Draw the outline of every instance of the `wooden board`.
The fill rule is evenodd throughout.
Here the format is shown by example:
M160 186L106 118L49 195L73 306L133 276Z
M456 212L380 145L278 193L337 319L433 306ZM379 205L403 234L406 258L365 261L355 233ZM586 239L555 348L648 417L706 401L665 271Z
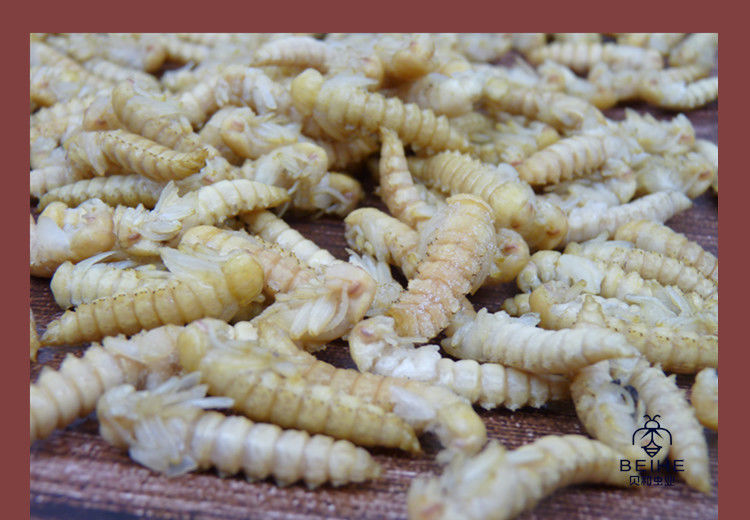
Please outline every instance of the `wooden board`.
M439 447L434 439L423 437L424 456L410 456L393 450L377 449L371 451L384 468L384 475L378 481L335 489L328 487L309 492L302 484L281 489L270 482L248 483L242 477L220 478L213 472L191 474L172 479L158 475L130 460L126 454L110 446L99 437L96 419L92 415L32 445L30 458L31 517L51 519L88 518L119 520L139 517L173 519L234 519L259 518L300 520L335 518L380 519L406 519L406 492L414 477L440 472L434 459ZM546 499L534 510L518 517L524 519L589 519L608 518L640 520L647 518L705 519L718 517L718 434L705 430L709 447L713 492L709 497L691 489L679 481L672 486L644 486L628 489L616 489L603 486L580 485L567 488ZM480 411L491 437L501 440L510 450L546 434L585 433L570 402L559 402L537 409ZM671 227L685 234L713 253L718 255L718 198L709 192L695 200L693 208L667 222ZM302 233L340 258L346 258L343 222L332 218L313 220L295 218L289 222ZM48 322L61 314L50 293L48 280L31 277L31 301L40 334ZM718 101L688 115L696 129L697 136L718 142ZM498 311L503 299L518 292L512 283L498 287L484 288L471 298L477 309L485 305L490 311ZM34 381L43 365L57 367L67 353L81 354L86 348L43 348L30 370ZM321 358L339 367L354 367L343 342L337 342L320 354ZM383 206L372 193L372 183L362 178L369 194L363 205ZM632 107L665 118L675 115L638 105ZM677 381L682 388L689 388L694 376L680 376ZM622 119L623 108L615 108L606 113L610 118Z

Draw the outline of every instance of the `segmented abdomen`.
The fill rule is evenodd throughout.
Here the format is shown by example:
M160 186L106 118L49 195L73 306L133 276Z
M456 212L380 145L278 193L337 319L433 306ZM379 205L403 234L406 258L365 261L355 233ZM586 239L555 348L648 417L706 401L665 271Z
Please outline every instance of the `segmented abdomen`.
M324 73L328 71L328 62L330 58L329 45L322 41L308 37L291 37L276 40L263 44L255 53L253 63L259 66L275 65L297 67L312 67Z
M662 254L679 260L687 265L694 267L704 275L718 284L718 259L712 254L704 249L696 242L689 240L684 234L678 233L667 226L659 223L647 220L640 220L627 223L616 230L614 240L625 240L633 243L637 248Z
M592 243L591 247L583 247L578 255L618 266L626 272L637 272L645 279L653 279L664 285L675 285L685 292L694 291L703 298L708 299L714 298L718 291L718 284L707 278L696 269L678 260L659 253L634 248L612 247L603 242L603 247L595 247Z
M73 311L67 311L58 319L50 323L41 340L43 345L70 345L99 340L106 336L112 336L122 333L130 335L145 329L151 329L168 324L182 325L203 317L226 317L230 308L236 311L237 306L232 297L227 291L196 281L181 279L172 279L165 286L156 288L143 288L133 293L122 293L109 297L101 298L90 303L80 305Z
M170 180L179 180L198 172L205 164L209 152L205 149L198 149L188 152L181 152L173 150L141 136L122 130L109 130L89 134L94 143L109 160L126 171L140 174L158 182L166 182ZM77 164L81 161L88 162L90 155L87 157L88 150L84 148L84 155L80 151L76 154ZM72 161L72 151L69 147L68 153ZM78 134L82 137L87 134Z
M496 247L493 220L489 206L480 199L469 195L457 195L448 199L448 206L436 230L429 235L425 259L418 264L416 277L409 281L408 289L386 313L394 318L396 331L403 336L433 337L448 324L449 319L459 308L459 298L477 289L488 275Z
M226 218L257 209L280 205L288 200L289 196L286 190L259 182L243 179L220 181L201 188L197 191L186 195L183 200L191 202L195 209L195 213L187 218L182 227L187 228L197 225L222 223Z
M632 220L640 220L645 218L660 222L664 222L676 214L689 208L692 204L689 198L682 193L677 191L659 192L647 195L628 203L602 210L597 207L586 207L576 208L568 213L568 227L567 236L564 242L579 242L593 238L606 231L609 235L613 234L618 227Z
M218 412L204 412L192 426L193 433L186 443L200 468L215 467L224 474L235 474L242 471L249 480L260 480L272 476L279 485L289 485L302 479L310 489L329 481L335 486L377 478L380 473L380 468L367 451L345 440L338 440L322 435L310 435L306 432L297 430L283 430L276 425L253 422L241 416L227 417Z
M290 252L301 261L314 268L332 265L336 259L326 249L322 249L313 242L305 238L296 230L291 227L282 219L267 211L259 211L251 213L247 213L241 217L250 232L259 236L268 242L273 243Z
M30 195L35 198L41 198L48 192L85 178L90 177L92 173L75 170L67 164L61 165L52 165L30 170Z
M70 424L74 419L88 415L95 408L97 400L107 390L124 383L135 384L143 371L142 366L124 357L114 355L98 345L92 345L80 359L68 353L58 371L45 366L36 382L30 385L30 430L31 442L46 437L54 430Z
M164 271L153 269L144 271L116 266L111 266L105 263L90 265L74 264L70 262L66 262L59 266L50 282L50 287L56 302L61 308L65 309L85 303L90 303L96 299L124 292L132 292L145 285L156 286L166 283L169 275ZM164 273L163 277L156 273Z
M403 146L394 131L385 128L381 128L382 144L380 163L380 184L381 196L390 213L410 226L416 228L422 223L435 215L436 209L422 200L414 186L404 154Z
M663 60L660 53L654 49L648 49L611 43L554 42L546 46L535 49L529 53L528 58L531 63L537 65L548 59L561 63L579 73L585 73L594 63L603 62L619 68L652 69L661 69L663 65Z
M521 179L533 185L549 184L567 180L588 174L603 165L607 158L607 155L603 140L599 136L577 135L562 139L530 156L523 162L516 166Z
M454 334L443 341L442 346L450 355L486 362L494 362L539 374L549 373L556 374L571 373L591 364L606 359L637 356L639 352L622 336L609 330L594 328L567 329L552 331L539 328L509 316L503 311L491 315L484 309L477 314L476 319L458 328Z
M76 206L91 198L97 198L112 206L121 205L135 207L141 204L150 209L154 207L164 185L139 175L113 175L111 176L80 180L48 191L40 200L38 207L42 209L53 201L61 201L70 206Z

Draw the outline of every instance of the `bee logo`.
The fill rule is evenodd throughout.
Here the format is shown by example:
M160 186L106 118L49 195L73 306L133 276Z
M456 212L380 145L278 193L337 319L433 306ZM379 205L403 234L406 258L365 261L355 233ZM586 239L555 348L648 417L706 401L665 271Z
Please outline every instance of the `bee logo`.
M670 432L666 429L661 427L659 423L656 419L660 417L660 415L654 415L653 418L646 414L644 417L648 419L645 423L643 427L636 430L633 435L632 444L635 445L637 435L641 432L640 440L644 439L648 436L650 436L649 441L646 445L641 446L648 456L652 458L661 450L662 446L655 441L655 436L661 439L665 439L661 432L668 435L670 446L672 443L672 437Z

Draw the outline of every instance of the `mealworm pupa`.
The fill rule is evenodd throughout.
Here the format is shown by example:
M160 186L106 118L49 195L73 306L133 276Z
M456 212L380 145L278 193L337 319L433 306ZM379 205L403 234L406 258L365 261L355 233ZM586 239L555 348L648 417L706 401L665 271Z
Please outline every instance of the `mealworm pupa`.
M218 412L204 410L204 408L230 406L232 400L220 397L205 398L205 385L197 386L199 375L194 373L179 379L174 378L153 389L136 392L132 385L123 385L109 390L97 403L97 413L101 434L109 442L117 446L128 447L131 457L153 470L173 476L194 470L215 467L222 476L243 472L249 481L273 477L278 485L285 486L301 480L311 489L328 482L335 486L377 478L382 470L365 449L356 447L348 441L338 441L322 435L311 436L300 430L283 430L275 425L255 423L241 416L228 417Z
M122 292L131 292L139 287L163 285L169 277L168 272L151 264L140 266L133 261L113 262L101 262L114 254L111 252L105 252L93 256L75 264L71 262L66 262L60 265L55 272L50 282L50 288L58 306L65 309L84 303L90 303L98 298Z
M355 250L392 264L400 268L408 279L415 277L419 256L418 246L420 239L418 233L402 222L374 208L360 208L351 212L345 219L346 228L345 235L348 244ZM495 237L496 246L494 259L487 279L488 283L505 282L513 280L529 259L528 245L519 234L511 230L502 228L496 232Z
M42 210L53 201L60 201L71 207L75 207L90 199L95 198L99 199L111 206L121 205L135 207L141 204L146 208L154 208L165 185L139 175L132 175L113 175L88 179L83 179L49 190L40 199L37 207Z
M708 300L717 297L718 282L706 276L694 267L688 265L678 259L656 252L643 250L628 242L591 240L581 243L571 243L566 246L565 252L610 264L618 265L626 272L637 272L645 279L653 279L664 285L675 285L685 292L693 291Z
M392 83L399 83L417 80L435 68L436 64L433 58L435 51L435 44L432 38L424 34L386 34L379 37L372 48L382 63L386 80Z
M379 170L380 196L391 214L411 227L417 229L426 221L435 216L437 210L422 200L416 190L405 158L403 146L396 133L382 126L380 130L382 143Z
M624 335L630 344L651 362L660 364L666 370L678 373L693 373L705 367L716 367L718 363L718 337L692 325L701 321L693 316L684 317L660 305L651 305L642 309L616 299L609 299L587 294L580 294L580 287L562 288L548 283L537 287L529 297L529 309L540 317L542 326L554 329L579 326L589 326L605 328Z
M537 65L548 59L565 65L578 73L585 73L594 63L603 62L613 67L620 68L634 68L659 69L663 68L663 60L661 55L657 50L611 43L586 43L552 42L546 46L537 48L525 55L530 63Z
M690 397L690 401L696 416L702 425L715 431L718 431L718 376L715 368L707 368L700 371L696 376L695 381L691 389Z
M285 38L280 38L266 43L254 54L253 63L258 66L274 65L298 68L312 68L331 75L359 72L379 83L383 80L384 70L382 61L375 55L365 52L355 47L328 40L321 41L307 36L293 36Z
M419 259L417 250L419 243L419 234L406 224L391 216L375 208L360 208L351 212L344 220L346 226L345 237L350 247L359 252L373 256L377 259L393 264L401 268L407 278L413 278L416 273L416 269Z
M544 497L565 486L580 483L599 483L626 487L630 476L638 474L633 471L619 472L619 454L604 444L579 435L547 435L512 451L507 451L496 441L491 441L483 451L472 457L456 457L439 477L417 479L411 484L407 498L409 518L431 520L457 518L493 520L509 519L534 506Z
M708 306L701 296L692 292L684 292L676 286L666 286L653 279L645 279L636 271L627 272L618 265L595 260L569 253L561 254L556 251L540 251L533 255L526 266L517 276L517 284L522 291L530 292L540 285L553 280L570 285L583 281L585 290L593 294L598 294L606 298L618 298L624 301L635 301L637 297L655 298L677 312L710 309L711 301ZM570 244L569 252L578 244Z
M186 230L199 225L218 224L229 217L262 208L266 208L280 205L288 201L289 197L286 190L260 182L242 179L219 181L186 194L174 204L184 205L191 208L192 212L182 220L182 231Z
M67 311L59 318L51 322L41 339L43 345L77 344L121 333L130 334L168 324L182 325L206 316L230 319L239 308L247 305L260 293L263 286L262 269L250 254L241 252L235 253L218 265L206 259L165 248L161 252L162 259L174 277L162 285L154 287L139 287L133 291L120 293L77 306L74 311Z
M112 83L89 72L77 62L65 58L50 65L32 65L30 71L30 99L44 108L60 102L65 102L75 98L84 98L96 93L97 91L111 88Z
M506 298L503 303L501 309L506 312L511 316L519 317L524 314L532 312L529 302L530 293L520 293L512 297Z
M567 397L568 380L552 376L538 376L494 363L478 363L473 360L454 361L441 356L436 345L425 345L414 349L414 338L399 337L395 332L393 318L380 316L359 323L349 336L350 353L359 370L390 376L407 378L447 387L457 394L487 409L503 406L513 410L525 406L539 407L548 401Z
M55 429L64 427L79 417L84 417L94 410L97 401L106 390L125 383L142 385L150 380L154 385L178 372L176 342L181 326L167 325L140 333L128 339L123 336L104 338L101 345L94 344L79 358L68 353L57 371L45 366L34 384L30 384L30 430L31 442L47 437Z
M652 367L644 358L629 360L618 360L613 362L613 375L623 380L629 380L629 384L635 388L646 404L647 413L652 417L659 414L662 427L674 433L669 453L670 460L684 460L684 471L678 473L688 485L704 493L711 493L711 482L708 458L708 449L702 428L685 396L684 392L677 387L674 376L667 377L659 367Z
M433 337L448 324L451 315L459 309L459 298L470 292L476 291L489 274L496 247L490 207L479 198L469 195L455 195L448 199L446 209L438 213L434 219L426 225L421 240L420 249L424 249L423 260L418 264L416 276L410 280L407 290L386 313L395 319L396 330L403 336Z
M319 200L319 191L324 190L323 186L328 186L331 191L335 191L331 184L330 176L327 171L327 154L320 146L303 142L279 147L253 161L246 161L236 174L241 177L285 189L289 192L292 207L302 210L326 210L329 206L329 200Z
M157 182L182 179L201 170L205 164L208 154L208 149L198 149L188 152L175 151L143 137L121 130L93 132L81 132L66 143L68 161L76 169L93 169L97 175L126 172L137 173Z
M652 80L648 80L642 83L640 89L641 96L648 102L659 107L674 110L691 110L707 104L718 99L718 77L710 77L687 83L683 81L671 82Z
M705 139L695 139L694 150L705 158L712 165L714 174L711 185L715 193L718 195L718 146L712 142Z
M191 334L181 334L178 340L180 362L186 371L201 371L201 380L208 385L210 394L234 398L234 407L253 420L273 423L285 428L295 428L351 441L358 445L395 447L414 452L421 450L414 431L406 422L395 414L351 395L336 391L326 385L309 383L300 377L299 369L268 353L258 350L236 350L221 348L209 349L204 340Z
M58 166L62 167L66 166L66 152L62 146L58 146L58 142L54 138L41 136L30 142L30 163L31 171L52 166ZM74 125L77 123L71 123Z
M568 227L567 235L561 244L584 241L595 237L604 232L612 235L617 228L628 222L646 218L654 221L665 222L678 213L687 210L692 204L689 198L679 191L655 192L624 204L608 208L602 207L602 203L592 203L571 210L567 216Z
M125 128L123 124L118 118L112 103L112 88L110 90L98 93L88 105L84 113L81 128L86 131L93 131L113 130Z
M595 135L577 135L562 139L537 152L516 166L520 178L533 185L548 184L569 180L574 177L585 175L592 172L603 165L607 158L607 152L602 138Z
M313 202L313 206L320 209L324 213L336 215L344 217L354 210L354 209L364 197L365 193L361 184L353 177L347 174L334 172L329 172L314 189L312 194Z
M689 240L683 233L678 233L667 226L659 223L647 220L631 221L619 227L614 234L614 240L621 240L632 242L636 248L659 253L678 260L697 269L704 275L718 284L718 260L714 255L707 251L696 242Z
M531 121L525 124L510 118L506 121L496 123L493 128L476 132L468 135L475 146L474 155L482 161L494 164L507 163L515 166L538 151L556 142L560 137L557 131L548 124L537 121Z
M472 359L483 362L493 362L537 374L569 374L591 364L606 359L637 356L638 352L622 335L603 329L566 329L554 331L542 329L522 318L512 318L502 311L492 314L483 309L478 312L475 320L466 323L457 329L440 344L451 355L464 359Z
M296 108L304 115L311 115L333 137L343 141L344 135L341 131L347 126L367 132L375 132L381 126L394 130L399 136L404 144L411 144L435 150L451 149L468 150L468 144L465 137L453 130L445 116L437 117L431 110L423 110L413 104L405 104L397 98L388 98L376 93L370 93L357 87L351 78L337 79L326 81L315 69L309 69L295 78L291 86L291 94Z
M266 42L257 50L254 56L253 64L257 66L279 65L305 68L312 67L324 73L328 72L330 60L334 54L329 43L309 37L289 37Z
M182 40L174 35L164 34L160 38L160 42L164 48L168 59L183 63L200 63L207 60L211 52L211 47L203 43L196 43Z

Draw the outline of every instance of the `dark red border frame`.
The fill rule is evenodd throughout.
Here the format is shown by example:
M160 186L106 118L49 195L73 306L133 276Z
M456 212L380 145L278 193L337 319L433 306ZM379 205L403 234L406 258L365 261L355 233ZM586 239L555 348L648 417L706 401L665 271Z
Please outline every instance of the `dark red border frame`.
M722 292L720 315L725 341L722 362L722 430L720 507L727 512L742 511L746 475L741 442L747 435L742 414L747 406L742 385L748 378L750 351L740 343L745 333L746 295L743 271L747 215L748 181L744 174L747 126L741 106L747 101L739 94L748 84L742 74L747 46L741 13L733 13L716 1L698 8L686 2L668 4L641 1L607 5L600 1L543 3L523 2L489 4L463 0L457 3L421 4L380 0L364 4L340 1L295 3L273 2L239 4L189 1L166 3L139 0L120 3L82 2L60 2L53 5L37 2L18 2L5 11L6 26L2 32L7 77L4 83L3 157L6 188L0 196L4 227L8 233L3 265L5 358L0 379L8 421L0 431L3 441L3 517L24 519L29 513L28 405L25 396L29 375L26 357L26 308L29 298L28 261L25 193L27 186L23 171L28 168L27 141L28 122L25 101L28 97L28 33L34 31L52 30L77 32L102 31L272 32L389 31L395 32L438 31L464 32L557 31L719 31L722 43L720 57L733 65L723 69L722 102L733 110L724 110L719 134L723 164L732 170L722 178L724 204L720 212L723 279L732 281Z

